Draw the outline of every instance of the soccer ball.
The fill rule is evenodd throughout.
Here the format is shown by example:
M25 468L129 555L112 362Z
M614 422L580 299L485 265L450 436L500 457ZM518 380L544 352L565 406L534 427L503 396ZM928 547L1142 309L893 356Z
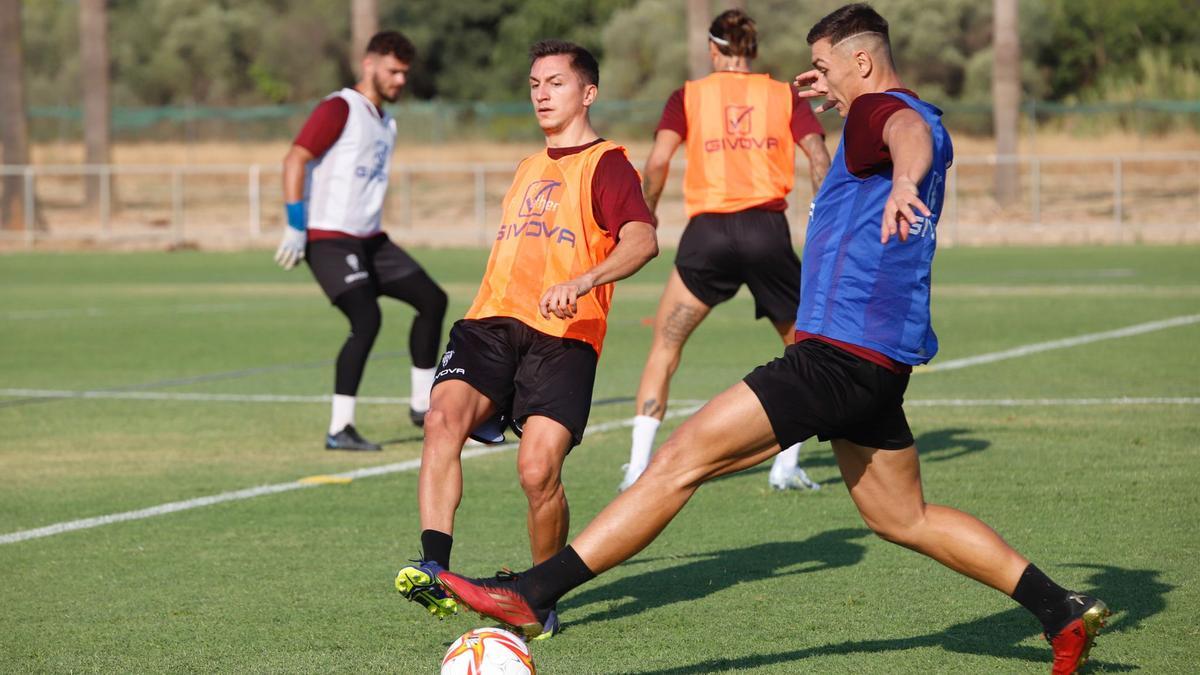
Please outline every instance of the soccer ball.
M500 628L486 627L472 630L459 637L450 647L443 658L440 673L444 675L536 675L536 670L531 655L525 643L515 635Z

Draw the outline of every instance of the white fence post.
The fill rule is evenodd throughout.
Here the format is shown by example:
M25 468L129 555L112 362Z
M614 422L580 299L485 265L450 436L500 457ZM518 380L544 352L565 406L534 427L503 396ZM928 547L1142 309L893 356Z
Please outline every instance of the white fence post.
M475 215L476 223L479 229L479 243L486 245L487 241L486 224L486 180L485 167L481 164L476 164L474 169L475 185Z
M403 203L402 220L403 225L406 229L410 230L414 227L412 202L413 190L413 173L410 167L404 166L401 173L402 199Z
M103 235L107 237L111 234L111 225L110 221L111 211L111 165L105 165L100 166L100 208L101 228Z
M950 186L950 200L949 209L951 213L951 240L954 245L960 244L959 235L958 191L958 178L957 163L952 163L950 169L950 174L949 178Z
M249 228L251 237L257 238L262 234L261 225L261 165L254 164L249 167L248 176L248 192L250 213L249 214Z
M1114 187L1114 203L1113 212L1116 243L1120 242L1122 228L1123 212L1123 169L1121 157L1118 154L1113 161Z
M183 174L181 168L177 166L172 168L171 174L172 178L172 224L174 235L177 241L182 241L184 230L184 222Z
M30 165L25 167L24 172L24 207L25 233L27 245L32 247L36 236L36 220L37 216L35 210L36 201L35 196L35 176L34 167Z
M1031 207L1033 224L1041 225L1041 165L1039 160L1036 156L1031 159Z

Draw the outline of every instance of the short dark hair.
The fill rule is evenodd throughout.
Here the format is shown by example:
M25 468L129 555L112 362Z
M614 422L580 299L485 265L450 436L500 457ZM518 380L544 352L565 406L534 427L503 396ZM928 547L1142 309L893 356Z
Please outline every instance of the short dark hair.
M864 33L876 33L881 35L884 42L890 47L888 22L867 3L856 3L842 6L816 23L807 35L807 41L810 45L827 37L834 45L853 35Z
M570 55L572 68L585 83L598 86L599 82L599 67L596 59L588 50L577 44L568 41L553 39L539 41L530 47L529 53L531 64L541 58L556 55Z
M743 11L739 9L732 9L724 11L714 19L709 28L709 36L723 42L713 41L719 51L724 55L754 59L757 55L757 31L755 22Z
M382 31L372 36L367 45L365 52L371 54L376 54L384 56L390 55L394 56L400 61L406 63L412 63L416 56L416 48L408 38L399 32L395 31Z

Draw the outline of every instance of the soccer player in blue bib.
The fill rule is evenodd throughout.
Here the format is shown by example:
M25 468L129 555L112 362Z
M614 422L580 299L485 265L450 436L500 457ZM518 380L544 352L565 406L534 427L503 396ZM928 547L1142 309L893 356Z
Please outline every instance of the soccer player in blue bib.
M526 572L472 580L447 572L438 577L444 588L468 607L532 634L539 632L547 611L563 594L636 554L653 541L705 481L760 464L787 446L813 436L830 440L843 478L865 523L881 537L930 557L956 571L1007 594L1037 617L1054 650L1054 673L1072 673L1083 662L1109 610L1100 600L1059 587L985 524L962 511L924 501L917 450L901 404L912 367L933 359L939 345L930 323L930 275L946 173L954 153L939 110L902 87L893 65L886 21L865 3L844 6L817 23L808 35L815 68L796 77L808 97L824 96L819 112L836 108L846 121L841 144L814 203L804 247L796 341L781 357L753 371L682 424L655 456L641 478L602 511L568 547Z

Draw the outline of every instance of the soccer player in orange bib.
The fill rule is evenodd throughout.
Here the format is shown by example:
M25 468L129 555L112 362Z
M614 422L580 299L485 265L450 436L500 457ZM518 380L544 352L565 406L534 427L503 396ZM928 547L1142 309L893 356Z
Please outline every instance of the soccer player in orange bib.
M520 484L528 499L527 523L533 562L542 562L566 544L570 513L560 475L565 456L581 441L588 417L598 356L601 352L615 281L631 276L658 253L653 215L642 197L639 177L622 147L598 137L589 122L588 109L597 97L598 63L588 51L571 43L549 39L531 47L530 94L548 148L523 160L504 199L504 213L478 294L465 318L452 327L445 353L437 369L426 424L419 483L422 559L399 571L396 589L440 617L453 612L456 606L435 584L436 573L449 567L454 517L463 492L461 450L469 436L483 442L498 442L509 425L520 438L517 463ZM546 624L543 636L555 633L557 616Z
M752 18L736 8L718 15L709 28L709 52L714 72L677 90L667 101L644 172L646 200L654 209L663 190L672 156L686 140L685 206L689 222L681 240L673 269L658 306L651 347L638 389L630 455L619 490L625 490L640 476L649 462L656 432L666 412L670 379L678 367L685 342L714 306L731 298L744 283L754 296L756 318L768 317L786 345L793 343L795 314L799 299L800 262L792 246L785 210L793 182L795 144L807 154L814 195L830 165L822 128L809 106L790 85L750 71L757 52L757 31ZM767 479L774 489L819 489L798 466L799 442L777 455Z

